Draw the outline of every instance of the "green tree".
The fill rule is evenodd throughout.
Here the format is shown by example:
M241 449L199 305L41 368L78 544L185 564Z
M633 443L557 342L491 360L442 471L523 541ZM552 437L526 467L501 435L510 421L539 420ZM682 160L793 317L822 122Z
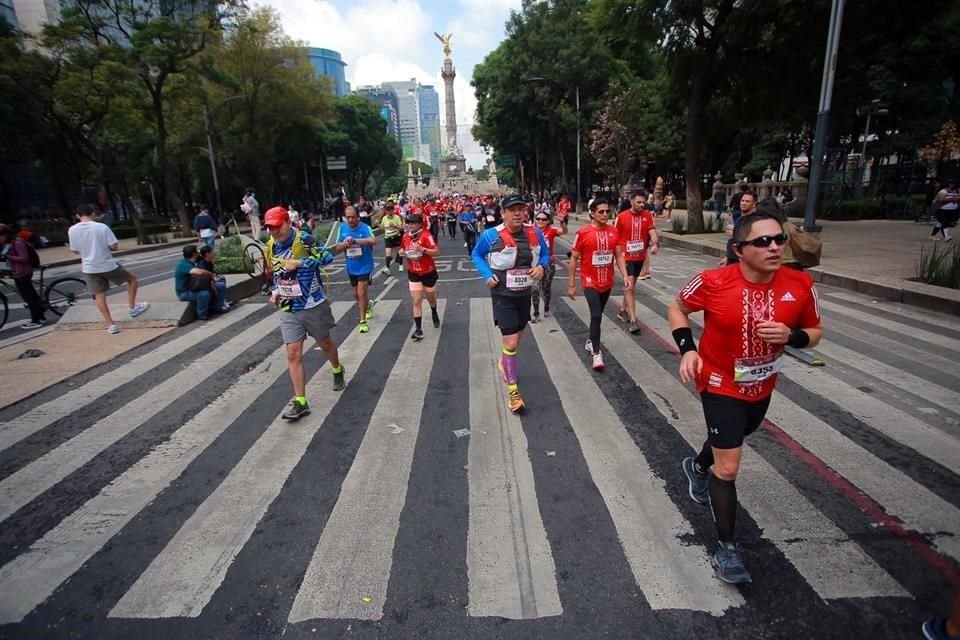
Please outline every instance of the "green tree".
M348 192L360 195L366 190L370 177L378 170L384 175L397 175L402 155L402 149L396 139L387 132L378 107L367 98L356 94L337 99L335 108L336 117L332 128L326 132L322 146L333 155L346 156Z

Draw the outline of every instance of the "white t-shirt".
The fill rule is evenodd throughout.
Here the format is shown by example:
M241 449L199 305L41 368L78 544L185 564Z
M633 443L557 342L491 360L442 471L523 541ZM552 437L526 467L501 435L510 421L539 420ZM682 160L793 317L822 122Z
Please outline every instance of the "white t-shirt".
M93 274L111 272L120 266L112 255L110 246L118 242L112 230L105 224L93 221L84 221L70 227L68 233L70 250L79 252L82 260L82 272Z
M950 201L944 200L939 208L942 210L949 211L958 210L958 203L955 201ZM944 188L937 194L937 200L940 201L941 196L946 197L955 196L959 195L957 191Z

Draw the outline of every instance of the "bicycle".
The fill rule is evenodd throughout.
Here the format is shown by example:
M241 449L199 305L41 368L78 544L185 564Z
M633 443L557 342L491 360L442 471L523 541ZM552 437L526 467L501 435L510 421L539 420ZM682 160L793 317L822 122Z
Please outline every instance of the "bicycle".
M62 316L69 307L77 303L87 291L86 283L82 279L67 276L55 279L44 287L44 271L48 268L42 265L39 269L39 280L34 280L34 285L38 292L43 303L44 311L50 311L58 316ZM9 302L6 294L0 289L0 329L6 324L9 314ZM15 286L5 279L12 276L12 271L3 269L0 273L0 286L20 295Z

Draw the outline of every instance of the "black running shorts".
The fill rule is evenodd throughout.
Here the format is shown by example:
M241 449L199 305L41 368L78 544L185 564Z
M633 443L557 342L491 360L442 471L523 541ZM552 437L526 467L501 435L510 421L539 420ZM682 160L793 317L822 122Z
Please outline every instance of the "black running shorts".
M491 295L492 299L494 322L504 336L516 334L525 329L530 319L531 300L529 296L513 296Z
M770 403L770 396L756 404L735 398L714 394L705 391L700 394L708 433L708 439L712 447L719 449L732 449L742 447L745 437L757 429L763 421Z
M643 267L644 263L643 259L639 261L626 261L626 268L628 276L636 278L641 274Z

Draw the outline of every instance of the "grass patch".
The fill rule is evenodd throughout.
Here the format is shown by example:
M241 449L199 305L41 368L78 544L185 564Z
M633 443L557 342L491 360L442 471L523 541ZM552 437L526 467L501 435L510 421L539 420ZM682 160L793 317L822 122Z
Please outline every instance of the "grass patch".
M960 245L955 244L949 248L943 248L943 245L934 244L930 250L922 246L920 257L917 263L917 280L929 284L955 289L960 289Z

